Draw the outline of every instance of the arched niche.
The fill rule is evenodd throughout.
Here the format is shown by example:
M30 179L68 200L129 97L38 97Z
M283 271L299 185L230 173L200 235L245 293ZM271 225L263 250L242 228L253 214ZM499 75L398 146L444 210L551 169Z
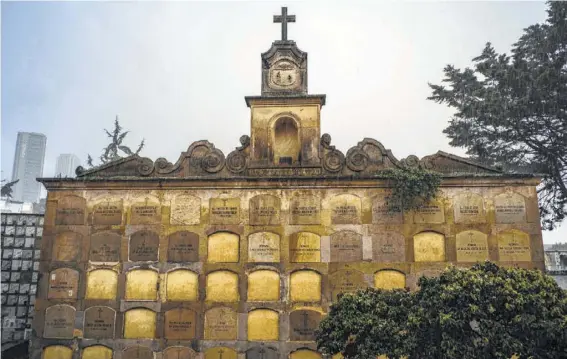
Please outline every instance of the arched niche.
M78 261L81 250L82 244L82 235L78 233L71 231L66 231L56 235L53 243L52 252L52 256L54 261L60 261L64 262L73 261Z
M321 301L321 276L318 272L311 270L299 270L292 273L290 277L290 297L292 302L317 302Z
M169 340L171 339L176 340L190 340L195 338L196 324L196 314L193 310L185 308L174 308L166 311L164 316L165 322L164 328L165 332L165 338Z
M331 223L336 224L361 224L362 206L361 198L355 195L349 194L341 194L333 197L329 202L329 207L331 218Z
M167 274L166 285L166 299L169 301L194 301L198 300L198 277L197 273L184 269L172 270Z
M230 232L216 232L208 237L207 244L208 249L207 262L212 263L237 263L239 260L239 245L240 239L238 235Z
M405 274L399 271L387 269L378 271L374 275L374 287L378 289L392 290L393 289L402 289L406 287L406 278Z
M270 270L258 270L249 274L248 277L247 300L256 302L267 301L278 301L280 296L280 277L277 272Z
M145 338L150 339L155 338L156 326L156 313L150 309L142 308L136 308L128 310L124 314L124 339L143 339Z
M215 307L206 311L204 317L204 340L217 340L222 341L235 340L237 339L238 323L238 314L232 309L228 307Z
M458 262L483 262L489 259L487 235L479 231L473 230L467 230L457 233L456 238L456 257Z
M238 283L238 275L234 272L223 270L208 273L206 280L206 300L213 302L236 302L239 300Z
M48 299L76 299L78 294L79 273L77 270L70 268L59 268L50 272L49 278Z
M188 347L178 346L167 347L163 352L163 359L195 359L197 358L197 354L192 349Z
M414 242L414 262L441 262L445 261L445 239L444 235L434 232L429 231L416 234L413 238Z
M112 349L102 345L92 345L94 346L90 346L83 349L81 359L112 359L113 357L113 353Z
M257 232L253 233L248 236L248 262L265 263L280 263L280 237L278 234L264 231L265 232Z
M238 353L233 349L225 347L215 347L213 348L207 349L205 352L204 359L237 359L238 357Z
M154 359L154 352L150 348L145 346L135 345L136 346L131 346L125 349L122 353L122 359Z
M290 262L295 263L306 263L321 262L321 243L320 236L314 233L308 232L299 232L297 233L293 233L290 237L289 249L290 253Z
M279 313L269 309L257 309L249 312L247 321L248 329L247 327L248 339L250 341L278 341L279 337Z
M300 127L296 120L289 116L282 116L275 120L272 125L272 160L275 165L286 164L291 165L301 161Z
M48 346L44 348L43 347L42 355L41 359L72 359L73 354L73 350L70 348L65 346L59 345L51 345L53 346Z
M292 359L322 359L322 357L318 352L308 349L300 349L293 352L291 352L289 358Z
M246 359L259 359L257 358L266 359L278 359L280 358L279 353L277 350L271 347L261 346L257 346L259 347L254 347L247 350L246 353Z
M86 199L82 197L74 195L68 195L61 198L57 201L56 218L55 225L85 225L86 205Z
M115 271L108 269L96 269L87 273L87 278L86 299L101 299L112 300L116 298L117 291L118 275Z
M158 274L155 270L147 269L133 269L126 274L126 289L125 300L157 300L157 292Z

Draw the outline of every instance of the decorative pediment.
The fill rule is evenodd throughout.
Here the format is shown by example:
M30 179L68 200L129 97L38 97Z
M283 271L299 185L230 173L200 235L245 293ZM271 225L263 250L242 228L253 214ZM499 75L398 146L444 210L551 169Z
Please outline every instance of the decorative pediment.
M136 155L121 159L86 171L81 167L77 168L77 177L82 178L156 177L161 178L242 178L286 178L302 177L323 178L327 177L370 178L377 178L381 170L389 168L421 168L436 171L447 176L462 175L499 174L501 171L470 160L440 151L433 155L426 156L421 159L413 155L401 160L396 159L390 150L374 139L366 138L347 151L346 155L331 145L331 135L325 134L321 137L319 153L321 164L306 166L284 166L250 167L250 138L245 135L240 138L241 146L237 147L227 156L208 141L197 141L190 145L187 151L183 152L175 165L160 157L154 162L148 158L140 157Z
M262 61L262 96L283 96L290 95L307 94L307 53L300 50L294 41L275 41L269 50L261 55Z

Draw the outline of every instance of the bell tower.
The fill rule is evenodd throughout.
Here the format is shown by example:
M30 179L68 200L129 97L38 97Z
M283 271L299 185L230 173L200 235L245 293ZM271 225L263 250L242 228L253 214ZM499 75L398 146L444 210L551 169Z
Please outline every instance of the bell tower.
M274 23L281 23L281 40L274 41L270 49L261 55L261 65L262 81L261 96L249 96L245 97L247 105L251 110L251 140L250 167L320 167L319 149L320 135L320 111L325 102L325 95L309 95L307 89L307 53L300 50L294 41L288 40L287 25L296 21L295 15L288 15L286 7L282 7L281 15L274 15Z

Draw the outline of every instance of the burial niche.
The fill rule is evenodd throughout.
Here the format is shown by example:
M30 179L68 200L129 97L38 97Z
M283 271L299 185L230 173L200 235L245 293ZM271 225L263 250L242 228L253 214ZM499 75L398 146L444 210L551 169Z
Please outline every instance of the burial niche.
M170 271L167 275L166 286L166 297L168 301L196 301L198 298L198 276L196 273L189 270L181 269Z
M520 194L512 192L505 192L494 197L494 203L496 223L520 223L525 222L526 218L525 198Z
M348 231L341 231L333 233L330 237L331 244L330 253L330 258L331 262L357 262L362 261L363 257L362 239L362 235L355 232L346 230Z
M238 316L235 311L227 307L217 307L209 310L205 313L204 338L206 340L236 340L237 336L238 320Z
M65 339L72 339L74 335L74 326L76 309L69 305L54 305L45 309L44 329L43 336L44 338Z
M83 349L81 359L112 359L113 357L113 350L105 346L99 345L92 345L94 346L90 346Z
M59 268L52 271L49 278L48 299L73 299L77 298L78 292L79 272L73 269L69 268Z
M75 232L67 231L56 235L53 245L52 251L53 261L77 261L81 249L82 235Z
M58 200L56 214L56 225L85 225L86 203L86 199L78 196L72 195L68 195Z
M206 281L206 300L213 302L236 302L239 300L238 287L238 275L234 272L223 270L208 273Z
M154 359L154 355L153 351L149 348L144 346L132 346L125 349L122 353L122 359Z
M299 135L299 130L295 120L290 117L279 117L273 125L273 163L277 165L282 164L291 165L300 161L300 151L301 149Z
M93 262L116 262L120 261L120 254L121 236L113 232L105 231L96 233L91 236L89 256L89 260Z
M99 269L88 272L87 277L86 299L101 299L112 300L116 298L117 291L118 275L115 271L108 269Z
M503 231L497 234L499 259L500 261L517 262L524 261L528 262L531 261L531 257L530 238L528 233L512 229L510 230Z
M156 271L148 269L136 269L129 271L126 275L126 287L125 300L156 300L157 294L158 273Z
M152 231L142 230L136 232L131 235L129 243L129 261L158 261L159 239L159 235Z
M278 351L275 349L270 347L260 346L261 347L256 347L249 349L246 353L246 359L279 359L280 357Z
M247 297L248 301L254 301L258 302L265 301L278 301L280 294L280 277L277 272L270 270L258 270L249 274L248 279Z
M218 232L208 236L208 251L207 262L212 263L237 263L239 260L239 236L236 234L228 232Z
M165 313L165 326L164 324L165 336L167 339L184 340L192 340L195 336L196 313L192 310L183 308L176 308L170 310Z
M270 232L257 232L249 235L248 238L248 262L263 262L267 263L278 262L280 261L280 235Z
M247 333L248 333L248 341L277 341L279 338L279 314L275 311L268 309L257 309L249 312L247 321L248 327Z
M169 235L167 240L168 244L168 262L199 262L199 236L195 233L187 231L179 231Z
M194 359L198 356L197 355L191 348L180 346L172 346L164 350L163 355L163 359Z
M131 339L155 338L156 322L156 313L151 310L143 308L135 308L129 310L124 313L124 339Z
M487 235L481 232L474 230L468 230L457 233L456 237L456 256L458 262L482 262L488 260L488 250Z
M51 345L53 346L48 346L43 349L42 358L43 359L72 359L73 354L73 350L72 349L65 346L59 345Z
M321 245L320 236L314 233L306 232L298 232L300 233L295 233L290 236L289 250L290 252L290 262L298 263L321 262Z
M103 306L94 306L96 307L91 307L85 310L84 319L84 337L87 338L104 339L102 338L110 339L114 338L116 313L115 310L111 308Z
M313 270L300 270L292 273L290 277L290 297L293 302L319 302L321 299L321 275Z
M445 261L445 239L443 235L435 232L424 232L414 235L414 262L440 262Z
M230 348L222 347L215 347L207 350L205 353L204 359L237 359L238 355L236 351Z
M349 194L343 194L333 197L329 202L331 218L331 223L336 224L361 224L361 199L357 196Z
M280 225L281 200L278 197L270 195L258 195L250 199L249 204L249 219L250 225Z
M315 332L319 325L321 321L322 317L321 313L313 310L297 310L290 313L290 341L316 341Z
M290 359L322 359L322 356L318 353L314 351L307 349L300 349L291 353L290 354Z
M405 288L406 284L406 277L404 273L394 270L380 270L374 274L374 287L378 289L392 290L393 289L401 289Z

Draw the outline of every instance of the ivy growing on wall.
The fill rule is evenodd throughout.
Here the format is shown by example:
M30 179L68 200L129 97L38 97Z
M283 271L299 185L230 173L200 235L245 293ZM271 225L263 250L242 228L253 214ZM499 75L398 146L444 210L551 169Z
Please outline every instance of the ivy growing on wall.
M399 211L401 206L404 212L418 209L429 202L436 197L441 181L441 175L436 172L419 168L391 168L380 171L380 177L389 180L393 186L391 195L388 202L389 211Z

